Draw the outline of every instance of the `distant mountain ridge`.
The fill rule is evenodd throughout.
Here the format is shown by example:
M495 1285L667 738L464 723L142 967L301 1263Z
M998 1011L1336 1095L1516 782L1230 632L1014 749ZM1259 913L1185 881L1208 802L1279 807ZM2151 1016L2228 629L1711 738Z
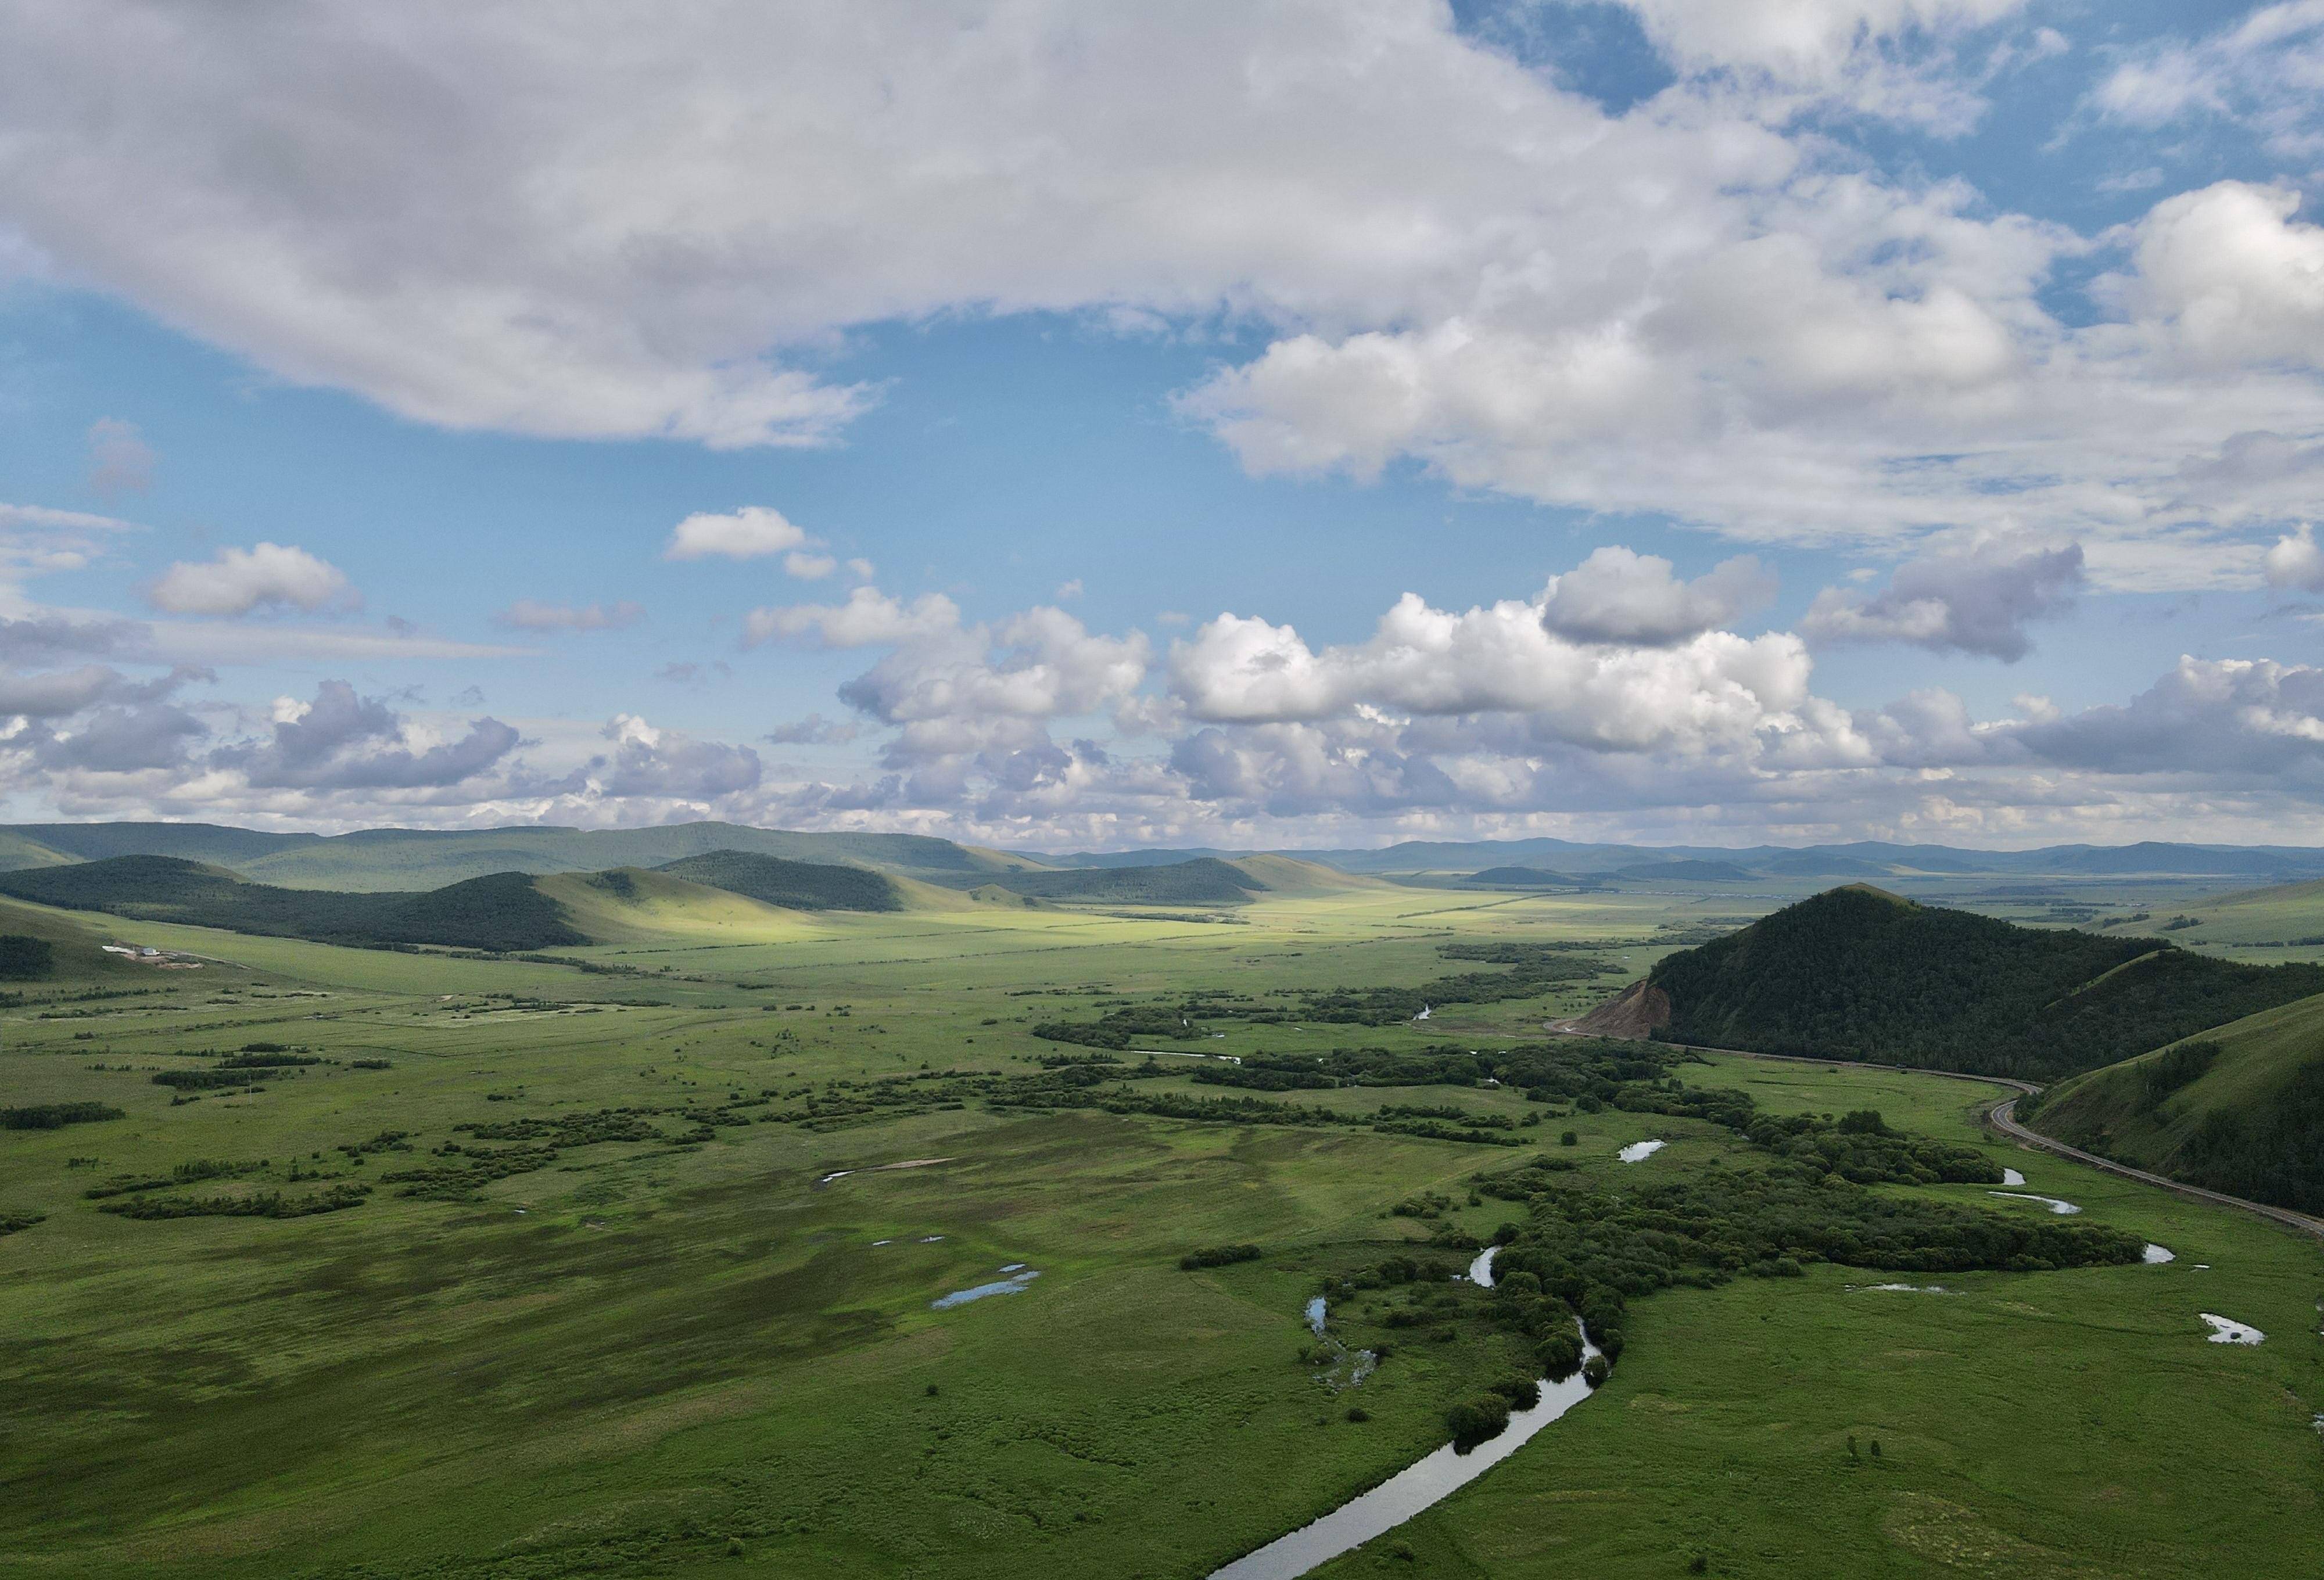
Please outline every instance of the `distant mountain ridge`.
M1535 868L1582 882L1802 884L1826 877L1924 884L1946 878L2014 875L2065 879L2152 876L2258 884L2324 878L2324 848L2239 847L2148 841L2115 848L2072 844L2015 851L1866 841L1799 847L1654 846L1574 841L1548 837L1480 841L1408 841L1377 850L1333 849L1258 851L1198 848L1051 854L987 850L927 835L782 831L706 821L630 830L586 830L544 824L451 831L374 829L337 835L254 831L200 822L32 823L0 826L0 872L52 867L127 855L165 856L228 868L244 877L288 887L416 891L502 871L553 874L659 867L724 850L805 863L847 865L965 888L1013 874L1178 868L1195 862L1233 863L1266 853L1362 875L1470 874L1499 868Z
M250 882L223 869L171 856L125 855L64 867L0 874L0 895L63 908L98 911L138 920L212 926L236 932L361 945L431 944L498 951L528 951L586 943L590 941L567 923L561 906L536 888L530 875L500 873L425 891L350 892L292 889Z
M904 886L948 905L964 903L903 879L862 868L794 862L748 852L721 850L681 859L658 869L619 868L587 874L501 872L420 891L294 888L255 882L226 868L170 856L129 855L0 873L0 896L69 910L355 946L433 945L504 953L576 946L672 927L690 930L781 926L780 912L889 912L905 909Z

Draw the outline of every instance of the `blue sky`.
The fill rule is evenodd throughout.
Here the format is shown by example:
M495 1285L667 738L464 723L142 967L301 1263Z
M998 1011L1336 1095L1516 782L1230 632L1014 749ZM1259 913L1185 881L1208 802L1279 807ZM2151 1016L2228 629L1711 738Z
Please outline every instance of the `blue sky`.
M1019 847L1342 843L1536 833L1728 843L1875 837L2004 844L2151 838L2324 841L2324 558L2309 527L2324 468L2323 7L1879 0L1188 6L1139 16L1033 3L917 9L909 20L707 5L574 27L551 11L318 7L297 27L106 1L0 21L0 781L14 818L176 817L305 828L733 819L778 826L909 829Z

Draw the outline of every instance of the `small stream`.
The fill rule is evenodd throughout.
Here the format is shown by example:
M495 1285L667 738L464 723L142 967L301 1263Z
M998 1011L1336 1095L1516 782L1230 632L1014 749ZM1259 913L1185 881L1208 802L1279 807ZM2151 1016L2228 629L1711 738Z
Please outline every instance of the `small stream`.
M2024 1192L1989 1190L1987 1194L2044 1203L2052 1214L2063 1216L2079 1214L2083 1210L2079 1205L2053 1197Z

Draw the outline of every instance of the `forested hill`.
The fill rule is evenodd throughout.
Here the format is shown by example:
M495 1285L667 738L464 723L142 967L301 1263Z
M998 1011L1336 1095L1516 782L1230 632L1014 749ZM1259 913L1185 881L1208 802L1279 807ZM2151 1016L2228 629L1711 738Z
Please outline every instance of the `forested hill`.
M2115 1159L2201 1186L2314 1214L2324 1214L2324 997L2273 1009L2142 1057L2063 1082L2018 1107L2018 1115L2049 1135Z
M1716 942L1665 958L1647 978L1669 998L1669 1019L1656 1035L1683 1042L1764 1052L1873 1061L2043 1080L2113 1062L2269 1007L2324 992L2324 965L2249 966L2189 952L2151 938L2109 938L2072 931L2028 929L1965 912L1922 905L1863 885L1819 894Z

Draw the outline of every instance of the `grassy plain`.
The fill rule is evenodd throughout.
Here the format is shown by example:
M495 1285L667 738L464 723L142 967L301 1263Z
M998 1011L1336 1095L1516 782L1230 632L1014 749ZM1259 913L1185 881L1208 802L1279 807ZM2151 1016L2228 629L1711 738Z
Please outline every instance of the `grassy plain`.
M1450 1221L1483 1235L1517 1208L1467 1202L1467 1180L1527 1153L1366 1132L963 1107L827 1124L728 1123L694 1142L678 1113L945 1068L1021 1074L1049 1052L1030 1024L1148 996L1417 984L1452 971L1443 942L1593 938L1634 974L1732 898L1476 895L1355 884L1256 901L1217 921L983 905L882 916L659 915L561 964L374 951L42 913L41 923L201 956L198 971L124 966L0 1013L0 1088L6 1104L104 1100L124 1120L0 1135L0 1213L46 1216L0 1242L0 1575L414 1577L695 1575L1194 1576L1315 1514L1440 1442L1444 1408L1514 1360L1481 1321L1449 1343L1401 1346L1359 1391L1333 1393L1301 1360L1300 1309L1320 1275L1372 1263L1432 1226L1388 1208L1435 1191ZM2254 1222L2010 1148L2030 1182L2178 1252L2169 1266L1949 1279L1946 1296L1850 1290L1882 1278L1841 1269L1639 1299L1609 1385L1489 1477L1340 1569L1498 1575L1727 1574L2312 1575L2324 1545L2319 1249ZM124 1219L82 1194L101 1180L208 1159L267 1166L206 1190L313 1190L290 1166L354 1182L423 1163L462 1126L650 1107L657 1140L586 1141L455 1201L410 1199L382 1182L360 1208L303 1218ZM1774 1112L1879 1107L1894 1124L1978 1144L1967 1082L1740 1060L1691 1067L1686 1079L1743 1085ZM1569 987L1533 1000L1446 1009L1421 1026L1233 1025L1203 1052L1508 1044L1594 996ZM1529 1133L1605 1180L1748 1162L1730 1132L1610 1112L1565 1115ZM151 1077L258 1040L338 1061L178 1105ZM1517 1092L1433 1088L1314 1094L1349 1111L1407 1100L1522 1116ZM930 1308L1018 1263L1041 1273L1020 1293ZM1185 1273L1182 1251L1248 1240L1261 1261ZM2206 1344L2200 1309L2262 1327L2260 1347ZM1613 1153L1651 1133L1673 1144L1638 1166ZM391 1130L417 1150L346 1153ZM2035 1212L1959 1186L1934 1194Z

